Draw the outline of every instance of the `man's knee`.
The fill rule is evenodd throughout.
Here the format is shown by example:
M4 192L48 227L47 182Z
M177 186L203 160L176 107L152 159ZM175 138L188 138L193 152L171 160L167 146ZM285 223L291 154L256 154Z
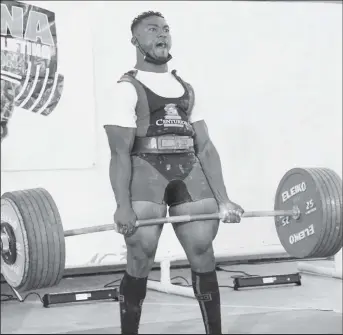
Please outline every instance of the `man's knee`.
M215 258L212 243L202 243L204 244L199 243L198 245L188 250L187 254L190 265L192 269L193 270L197 272L206 272L214 270L215 266Z
M213 247L213 241L217 235L219 224L219 220L210 220L206 221L198 221L179 224L174 224L174 229L179 240L185 251L191 267L194 271L203 272L212 271L215 265L215 261ZM205 199L199 201L181 204L170 209L170 215L175 217L175 215L216 213L219 210L215 199Z
M157 248L159 239L161 232L161 227L154 226L150 227L142 227L137 230L132 236L125 238L128 253L134 258L143 260L147 258L153 257Z
M147 275L153 264L159 240L162 230L162 226L156 226L139 227L133 235L125 238L127 249L127 270L130 275L138 277L143 277ZM147 202L133 202L132 206L136 214L138 220L162 217L166 215L166 210L165 206L160 205Z
M213 243L212 238L208 237L204 237L202 240L201 237L197 239L193 239L192 243L190 243L190 251L192 255L197 256L213 254Z
M159 227L151 226L153 227L143 227L138 229L135 234L125 239L127 248L127 272L131 275L137 277L143 277L147 276L153 264L156 251L160 235Z

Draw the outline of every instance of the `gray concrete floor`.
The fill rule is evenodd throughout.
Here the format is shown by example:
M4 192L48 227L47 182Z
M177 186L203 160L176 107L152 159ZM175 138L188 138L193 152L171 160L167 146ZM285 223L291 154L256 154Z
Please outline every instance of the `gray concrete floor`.
M264 288L252 288L235 291L231 288L221 287L223 333L230 334L342 334L342 280L302 274L302 286L279 286ZM31 295L22 303L15 301L1 302L1 334L40 334L44 333L69 334L120 334L120 326L118 302L109 301L101 302L97 301L59 305L55 305L44 309L37 295ZM149 290L143 308L140 330L140 334L184 334L188 333L205 334L199 307L194 299L170 295ZM58 292L97 289L114 280L121 278L122 274L103 275L68 278L62 280L58 287L35 291L41 296L49 292ZM247 271L249 274L262 275L288 274L297 272L296 261L275 263L220 266L227 270ZM218 271L219 285L232 285L233 280L230 276L238 274ZM171 271L171 277L184 276L190 284L190 269L176 269ZM152 271L150 278L159 280L159 271ZM1 294L10 293L8 286L3 283ZM316 261L322 266L330 264ZM184 282L181 278L172 282Z

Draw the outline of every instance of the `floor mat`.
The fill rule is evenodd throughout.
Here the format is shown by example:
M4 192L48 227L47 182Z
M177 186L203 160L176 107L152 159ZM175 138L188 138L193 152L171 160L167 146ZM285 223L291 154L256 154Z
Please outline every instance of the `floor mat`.
M305 310L296 310L292 311L282 311L263 313L246 314L238 317L232 326L229 326L228 333L243 334L342 334L342 314L329 311Z
M228 315L223 322L224 333L229 334L342 334L342 314L330 311L300 310L290 311L246 314L242 315ZM139 333L144 334L172 334L170 333L178 334L205 333L202 323L199 319L176 322L170 322L142 324ZM120 334L120 327L109 327L105 328L100 328L60 333L61 334Z

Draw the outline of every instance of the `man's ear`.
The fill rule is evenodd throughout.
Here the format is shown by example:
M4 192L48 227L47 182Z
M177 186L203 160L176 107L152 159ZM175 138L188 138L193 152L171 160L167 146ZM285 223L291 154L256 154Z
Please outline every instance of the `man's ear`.
M132 36L131 41L131 43L135 46L137 46L137 42L138 42L136 37L134 36Z

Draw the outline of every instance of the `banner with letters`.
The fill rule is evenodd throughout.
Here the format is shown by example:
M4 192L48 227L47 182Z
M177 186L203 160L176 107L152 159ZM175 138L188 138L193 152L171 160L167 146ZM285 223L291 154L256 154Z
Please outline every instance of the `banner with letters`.
M20 107L28 111L46 116L54 110L62 94L64 78L62 74L57 73L58 52L55 17L53 12L39 7L16 1L2 1L1 6L1 140L8 134L9 122L15 106Z
M69 6L47 1L12 1L6 0L1 2L1 141L3 154L2 169L7 171L22 170L81 168L91 167L94 162L93 139L94 129L94 113L92 43L85 33L87 29L87 6L77 7L77 21L74 10L70 12L69 8L77 5L71 2ZM73 127L80 123L80 116L83 119L85 142L80 152L79 143L75 143ZM31 155L18 156L17 145L24 146L21 154L29 150ZM55 148L54 154L59 153L60 157L47 159L51 153L49 146ZM77 150L84 156L73 161L73 150ZM61 133L70 138L60 141ZM87 73L87 81L79 81ZM77 24L71 26L74 19Z

